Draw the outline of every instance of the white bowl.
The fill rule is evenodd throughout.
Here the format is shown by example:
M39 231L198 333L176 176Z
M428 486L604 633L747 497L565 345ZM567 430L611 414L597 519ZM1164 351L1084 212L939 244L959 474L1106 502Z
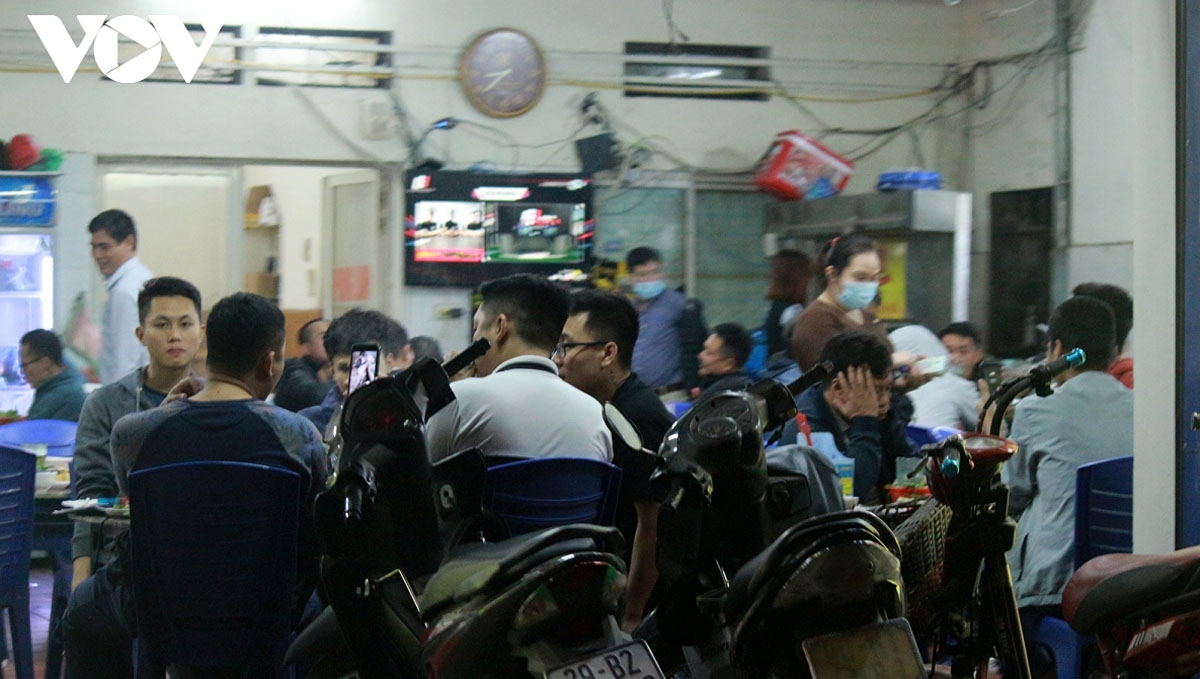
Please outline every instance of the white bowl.
M35 489L39 491L44 491L50 489L57 479L58 473L54 470L37 471L35 482Z

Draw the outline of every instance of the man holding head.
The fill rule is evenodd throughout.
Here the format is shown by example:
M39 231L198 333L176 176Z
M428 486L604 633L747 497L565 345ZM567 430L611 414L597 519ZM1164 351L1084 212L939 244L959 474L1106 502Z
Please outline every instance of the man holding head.
M1054 393L1045 398L1025 397L1015 408L1010 438L1018 444L1018 453L1002 467L1002 479L1011 489L1010 513L1019 517L1016 546L1008 553L1018 607L1054 612L1061 603L1062 591L1074 568L1073 535L1077 467L1086 463L1133 454L1133 393L1107 372L1116 347L1113 314L1107 305L1092 296L1081 295L1065 300L1051 315L1048 326L1047 361L1054 360L1080 347L1086 355L1086 363L1061 373Z
M474 362L475 376L452 384L456 400L433 416L427 424L426 435L431 460L436 461L470 448L478 448L486 455L534 458L559 456L593 458L608 462L613 458L611 435L604 422L600 403L562 380L552 359L568 316L569 298L565 290L540 275L518 274L488 282L480 287L481 305L473 317L474 339L487 338L491 344L488 352Z
M274 403L282 408L296 412L308 407L319 405L331 386L331 382L325 369L330 361L324 346L324 337L330 323L321 317L307 322L300 329L297 337L302 355L285 361L284 371L276 389Z
M99 369L101 383L106 385L117 381L133 369L146 364L148 358L145 348L137 342L134 333L139 324L138 294L144 284L153 275L137 258L137 233L132 219L125 211L110 209L96 215L88 225L92 255L100 273L104 277L108 295L103 314L101 334L102 341Z
M52 330L36 329L30 331L20 338L19 355L22 371L28 384L35 389L34 399L27 414L27 419L53 419L71 421L78 421L86 396L83 390L83 381L79 373L63 363L63 347L57 335Z
M611 403L638 429L644 448L657 452L673 420L657 395L631 372L631 356L638 334L638 317L633 305L619 295L592 290L578 290L571 295L571 310L552 358L562 379L601 403ZM649 479L655 468L655 456L627 447L619 438L613 441L613 463L623 470L616 524L630 548L626 556L630 565L622 627L628 631L638 624L656 580L655 555L658 504L650 490Z
M321 432L325 432L335 412L344 399L348 390L351 370L351 357L353 345L357 343L378 343L381 350L381 375L406 368L413 362L413 352L409 344L407 332L401 324L382 313L374 310L352 309L330 323L323 337L323 347L332 364L333 384L318 405L302 409L299 414L311 421Z
M801 393L796 400L798 410L804 413L813 432L830 432L837 448L842 454L854 460L853 493L866 505L881 504L885 498L884 486L892 482L896 472L896 457L917 456L917 451L906 435L907 421L897 413L892 402L893 377L891 348L875 334L859 330L846 330L832 337L822 349L818 363L829 361L833 366L832 373L822 382ZM781 444L797 443L797 430L794 421L784 427Z

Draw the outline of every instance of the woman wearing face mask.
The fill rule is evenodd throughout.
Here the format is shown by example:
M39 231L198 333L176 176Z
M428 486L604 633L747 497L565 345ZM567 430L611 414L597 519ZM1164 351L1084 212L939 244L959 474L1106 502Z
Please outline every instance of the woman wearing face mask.
M820 296L801 313L796 320L791 339L791 350L801 369L805 371L815 364L828 340L840 332L850 329L864 330L888 342L886 329L867 308L878 293L882 264L874 242L869 237L853 233L833 239L823 250L817 259L824 264L824 289Z

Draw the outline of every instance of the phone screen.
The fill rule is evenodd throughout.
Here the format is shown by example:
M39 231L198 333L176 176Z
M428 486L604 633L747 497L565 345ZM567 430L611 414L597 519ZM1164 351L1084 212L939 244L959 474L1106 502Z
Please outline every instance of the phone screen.
M992 363L983 363L981 366L982 377L988 385L990 392L994 394L1003 382L1003 368L1001 365Z
M352 393L360 387L374 380L379 375L380 347L376 344L355 344L352 349L348 393Z

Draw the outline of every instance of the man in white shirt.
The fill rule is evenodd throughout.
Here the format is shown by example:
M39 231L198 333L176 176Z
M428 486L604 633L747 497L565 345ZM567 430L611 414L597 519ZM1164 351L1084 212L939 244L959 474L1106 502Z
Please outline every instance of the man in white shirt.
M113 383L134 369L148 363L148 354L136 335L139 319L137 297L144 283L152 277L152 273L136 258L137 234L132 218L122 210L110 209L95 216L88 225L92 255L101 274L105 277L108 296L103 314L100 365L100 379L102 384Z
M475 446L488 455L534 458L561 456L612 460L612 437L603 419L601 403L560 379L556 364L549 358L558 344L568 315L569 299L566 291L543 277L519 274L486 283L480 289L482 303L474 317L474 339L488 338L492 347L474 363L476 377L453 383L456 400L429 419L426 434L430 457L433 462Z

